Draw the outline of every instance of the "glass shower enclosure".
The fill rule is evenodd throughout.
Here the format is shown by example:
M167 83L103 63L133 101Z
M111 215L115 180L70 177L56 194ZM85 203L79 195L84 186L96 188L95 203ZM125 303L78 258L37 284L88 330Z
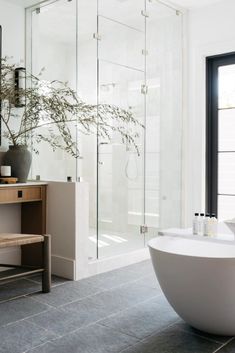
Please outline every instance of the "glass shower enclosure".
M89 183L90 193L90 209L89 260L116 256L143 248L151 237L156 236L160 228L181 226L182 140L183 43L183 16L181 12L166 3L156 0L59 0L43 2L27 9L27 67L36 75L44 66L43 79L48 80L57 79L68 82L85 102L94 104L107 103L131 110L133 114L145 128L138 128L139 136L137 140L138 152L130 145L123 143L118 135L113 134L110 141L103 139L98 135L84 135L79 132L79 127L74 124L74 134L82 154L82 159L76 160L60 151L49 152L47 145L39 145L39 154L34 156L31 174L33 179L39 174L43 180L66 180L68 176L72 176L74 181L80 178Z

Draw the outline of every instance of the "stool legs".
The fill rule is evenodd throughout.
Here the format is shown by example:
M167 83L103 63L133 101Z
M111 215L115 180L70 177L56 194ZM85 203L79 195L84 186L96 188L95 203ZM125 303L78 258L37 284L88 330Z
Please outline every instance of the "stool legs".
M44 235L43 252L43 264L44 270L42 274L42 290L45 294L46 293L50 292L51 288L51 236L49 235Z

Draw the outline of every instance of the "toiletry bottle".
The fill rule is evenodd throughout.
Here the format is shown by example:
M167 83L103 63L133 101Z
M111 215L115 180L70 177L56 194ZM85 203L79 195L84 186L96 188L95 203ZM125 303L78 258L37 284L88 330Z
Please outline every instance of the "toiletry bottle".
M211 235L212 237L216 237L218 232L218 221L215 214L212 214L211 217L210 221Z
M204 213L200 213L199 224L199 235L204 235L204 231L205 221Z
M206 236L210 236L211 234L211 221L210 214L206 214L206 216L204 220L204 234L202 235Z
M193 233L194 235L198 235L199 233L199 227L200 223L199 220L199 213L195 213L193 221Z

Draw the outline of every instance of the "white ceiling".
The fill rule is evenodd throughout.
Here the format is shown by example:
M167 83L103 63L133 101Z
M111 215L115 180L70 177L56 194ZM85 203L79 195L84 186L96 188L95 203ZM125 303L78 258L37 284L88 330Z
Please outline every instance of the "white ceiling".
M224 1L225 2L227 0L171 0L170 2L177 4L182 7L189 9L193 9L202 7L206 6L211 5L220 1ZM10 2L17 3L15 4L20 4L23 6L29 6L37 3L41 1L39 0L6 0L4 1Z
M206 6L211 5L220 1L222 2L223 1L225 2L226 0L174 0L171 2L179 5L180 6L189 9L193 9L202 7Z
M42 1L43 0L0 0L0 2L3 1L7 2L8 3L12 3L18 5L18 6L27 7L34 5Z
M74 1L68 2L68 0L61 0L57 3L53 3L48 6L42 7L41 14L39 17L34 12L33 23L37 29L35 33L41 37L52 38L56 41L64 43L72 42L75 43L76 23L76 2ZM137 16L141 13L143 2L143 0L100 0L100 13L105 16L130 25L141 30L144 23L142 16ZM80 0L79 5L79 13L80 15L78 24L79 28L79 40L89 40L91 37L91 33L96 32L96 25L94 28L94 23L96 24L96 0ZM151 19L153 20L170 16L174 13L171 8L164 6L159 1L153 1L148 3L149 9L151 13ZM193 9L215 3L219 1L228 1L226 0L168 0L176 4L183 8ZM43 1L41 0L4 0L4 1L17 3L19 5L24 7L34 5ZM107 23L103 30L105 32L110 29L111 23Z

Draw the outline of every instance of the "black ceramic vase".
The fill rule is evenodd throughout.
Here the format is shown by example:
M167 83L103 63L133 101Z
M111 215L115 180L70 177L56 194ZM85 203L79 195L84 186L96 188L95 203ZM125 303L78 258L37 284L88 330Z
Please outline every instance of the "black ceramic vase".
M31 165L32 160L32 156L30 152L25 145L11 145L8 150L4 156L3 160L3 164L11 166L11 175L14 177L18 178L18 182L22 183L26 183Z

